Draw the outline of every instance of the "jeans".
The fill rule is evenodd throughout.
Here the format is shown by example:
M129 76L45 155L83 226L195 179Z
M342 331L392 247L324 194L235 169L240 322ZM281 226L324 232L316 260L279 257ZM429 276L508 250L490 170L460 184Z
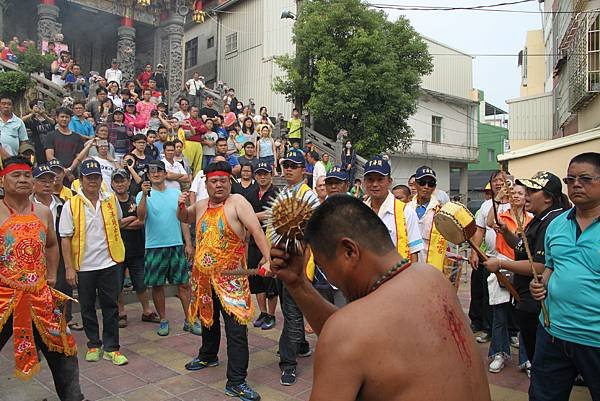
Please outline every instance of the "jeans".
M84 330L88 339L87 348L99 348L103 345L104 351L111 352L119 350L118 304L117 303L118 297L121 291L121 276L120 272L121 268L118 264L104 269L80 272L78 274L78 290L81 313ZM98 320L95 305L97 295L103 316L103 329L102 338L100 340Z
M202 92L203 91L199 90L196 95L192 95L188 94L187 97L189 104L190 107L195 106L201 108L203 103L203 97Z
M510 344L508 328L508 322L511 305L508 301L507 303L492 305L493 319L491 334L491 340L488 355L490 357L500 354L505 358L510 358L511 353L510 350Z
M487 284L487 279L489 273L484 266L480 265L477 270L473 269L471 277L471 300L468 314L471 321L471 324L475 331L484 331L489 333L491 329L491 322L492 316L491 307L489 304L489 296Z
M524 344L527 355L529 361L533 363L536 344L536 331L539 324L539 320L538 319L539 313L534 313L518 310L516 310L516 315L521 331L521 335L523 342L519 345Z
M540 324L537 329L537 337L535 353L535 358L532 362L532 373L529 393L530 401L568 401L574 381L578 373L582 375L592 397L592 401L600 401L600 348L582 345L559 339L550 335Z
M41 350L45 357L52 374L56 391L58 396L61 401L80 401L84 399L79 382L79 372L77 355L71 356L67 356L61 353L49 350L40 336L35 324L32 323L34 337L34 341L38 350ZM4 346L13 334L13 321L11 315L6 322L0 334L0 351Z
M249 353L247 335L247 327L237 322L234 317L223 310L220 300L213 291L212 295L213 305L213 325L209 328L203 326L202 337L202 345L199 351L198 358L203 361L213 361L217 359L221 337L220 314L223 316L225 327L227 346L227 354L228 358L227 367L227 384L234 386L243 383L246 379L249 360Z
M526 349L525 342L521 333L519 333L519 343L518 362L519 366L523 364L529 360L527 354Z
M309 347L305 337L304 325L304 321L302 313L289 292L280 280L276 280L280 297L281 308L284 319L283 329L279 341L280 361L279 365L282 371L287 368L295 368L297 365L297 356L299 351Z

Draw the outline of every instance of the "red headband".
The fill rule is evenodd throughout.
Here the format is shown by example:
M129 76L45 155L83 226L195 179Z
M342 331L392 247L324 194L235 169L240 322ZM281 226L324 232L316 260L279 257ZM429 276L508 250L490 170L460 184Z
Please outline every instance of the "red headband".
M230 174L224 171L214 171L206 174L206 178L217 177L230 177Z
M13 163L15 164L11 164L7 167L3 168L0 172L0 176L4 176L14 171L21 170L32 172L32 168L28 165L24 163Z

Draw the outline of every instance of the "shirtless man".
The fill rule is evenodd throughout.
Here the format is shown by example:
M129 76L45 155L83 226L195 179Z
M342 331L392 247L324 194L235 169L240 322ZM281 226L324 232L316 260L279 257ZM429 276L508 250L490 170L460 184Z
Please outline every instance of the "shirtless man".
M191 281L192 295L187 319L193 324L200 319L203 328L202 335L202 346L197 357L185 365L185 369L193 371L216 366L220 363L217 356L221 339L220 315L223 316L227 338L228 365L225 392L228 396L238 397L244 401L259 401L261 396L246 383L249 354L246 326L254 315L254 311L247 277L227 275L223 271L245 267L245 257L247 249L246 237L248 232L253 237L266 262L263 266L269 269L269 246L265 235L250 203L240 195L231 193L231 165L224 160L209 164L205 170L208 199L203 199L186 208L188 197L187 191L181 194L178 201L177 217L181 222L190 224L196 222L196 251Z
M433 400L456 401L482 401L491 400L482 357L475 344L453 288L447 279L433 267L419 263L409 264L398 253L384 224L370 208L353 197L334 195L326 200L313 214L305 231L305 241L313 252L315 261L324 271L331 283L339 288L349 300L355 300L339 310L319 295L304 274L304 255L291 255L275 247L271 252L271 269L285 284L316 333L320 335L316 353L311 401L342 401L365 400L412 401ZM422 302L422 294L432 294L430 302Z

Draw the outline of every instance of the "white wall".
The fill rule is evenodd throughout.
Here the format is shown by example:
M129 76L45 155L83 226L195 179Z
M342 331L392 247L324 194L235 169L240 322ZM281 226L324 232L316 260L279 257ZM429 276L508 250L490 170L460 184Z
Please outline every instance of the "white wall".
M470 94L473 87L472 57L459 51L427 37L422 37L428 47L429 52L432 56L433 70L431 74L423 77L422 83L422 87L428 89L438 92L444 93L463 98L470 99Z
M198 60L197 65L185 70L185 80L189 79L194 71L205 77L205 82L216 80L217 70L216 61L217 63L217 24L213 19L206 17L205 21L200 24L187 25L184 34L184 45L194 38L198 38ZM211 48L207 48L207 42L210 37L214 37L214 46ZM185 58L185 50L184 55Z
M454 145L467 146L473 143L473 135L470 143L467 137L468 125L472 120L468 117L468 111L467 107L456 104L447 103L428 96L420 96L417 111L414 115L410 117L408 122L414 131L414 139L429 141L432 139L432 116L437 116L442 117L442 135L441 142Z

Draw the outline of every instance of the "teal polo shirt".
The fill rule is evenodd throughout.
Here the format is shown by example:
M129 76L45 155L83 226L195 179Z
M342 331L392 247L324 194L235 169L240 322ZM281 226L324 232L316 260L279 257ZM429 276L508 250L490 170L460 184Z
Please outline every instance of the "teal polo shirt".
M13 155L17 155L20 143L28 140L27 130L22 120L13 114L10 119L5 122L1 117L0 120L0 144L8 146L11 150Z
M95 136L94 126L85 118L82 123L76 116L73 116L68 126L70 130L79 134L86 137L91 137Z
M545 239L545 266L553 271L548 284L548 293L546 303L548 309L551 325L546 330L553 336L563 340L588 346L600 348L600 216L582 232L575 218L575 207L555 218L547 228ZM543 325L543 319L540 314L540 321Z

